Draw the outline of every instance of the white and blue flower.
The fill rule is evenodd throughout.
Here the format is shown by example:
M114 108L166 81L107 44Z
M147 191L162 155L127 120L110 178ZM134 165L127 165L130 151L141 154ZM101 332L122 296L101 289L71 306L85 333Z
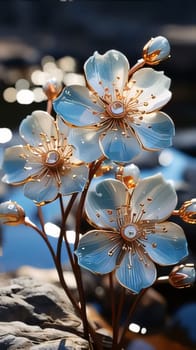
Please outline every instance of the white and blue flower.
M156 281L157 273L155 264L164 265L172 265L177 263L188 254L187 247L187 242L182 228L177 224L167 220L176 206L177 200L176 193L171 184L165 182L162 176L160 174L144 179L139 180L134 190L130 190L121 182L114 179L107 179L97 184L96 188L89 191L86 201L86 213L90 223L97 228L88 232L80 239L76 252L79 265L84 268L99 274L106 274L115 270L116 277L119 283L134 293L138 293L142 289L150 286Z
M74 151L72 146L67 143L68 127L64 124L60 118L55 119L46 112L42 111L35 111L22 121L19 130L20 135L25 144L10 147L5 150L3 165L4 174L3 181L9 184L16 185L20 185L24 184L24 195L40 204L44 204L52 201L57 198L58 194L67 195L77 192L82 192L88 178L88 167L82 162L76 159L73 154Z
M102 55L97 52L86 61L84 68L87 83L87 87L77 85L73 85L65 88L61 94L53 103L55 111L64 118L65 123L72 127L69 137L69 142L74 145L78 158L90 162L98 158L103 154L112 161L123 163L129 163L142 149L154 151L168 147L172 144L172 138L174 135L174 125L170 117L165 113L159 110L171 99L170 84L170 79L164 75L163 71L156 71L151 68L141 68L129 78L129 63L126 57L122 53L115 50L111 50Z

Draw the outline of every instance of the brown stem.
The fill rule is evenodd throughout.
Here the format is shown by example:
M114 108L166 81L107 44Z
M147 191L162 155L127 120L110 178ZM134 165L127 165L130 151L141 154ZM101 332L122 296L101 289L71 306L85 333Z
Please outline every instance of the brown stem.
M68 287L64 279L64 277L63 272L61 266L57 260L55 253L47 237L44 232L39 229L36 225L26 218L24 224L29 227L34 229L42 238L45 242L50 252L58 274L60 282L66 294L77 311L79 308L78 304L75 301L75 300L70 292Z
M86 186L81 195L80 201L78 207L77 213L76 228L76 238L74 246L74 250L77 248L79 240L79 236L80 226L83 214L84 206L85 201L88 190L91 182L96 172L105 158L104 156L97 161L91 163L91 165L89 165L89 177L88 182Z
M70 249L70 245L68 243L66 233L66 221L69 214L72 208L78 194L79 193L74 193L71 197L71 198L66 208L66 211L64 211L64 207L62 199L62 197L60 194L59 197L60 204L62 219L62 224L60 234L58 241L57 250L57 259L60 263L61 257L61 253L63 237L65 242L65 243L69 258L72 268L73 269L74 262L73 259L72 253Z
M52 100L50 99L48 99L47 104L47 110L46 108L47 113L51 114L52 110Z
M113 276L113 272L109 273L109 280L110 290L111 304L111 308L112 322L113 336L114 338L114 329L116 312L115 303L115 294L114 285Z
M138 60L136 64L131 68L130 69L128 73L128 78L130 79L133 74L134 73L139 69L143 67L145 64L145 60L143 59L139 59L141 60Z
M38 205L37 210L38 216L40 224L42 228L42 230L45 234L44 224L44 220L43 213L40 205L39 207Z
M116 349L121 350L122 346L123 347L125 339L125 337L128 327L130 323L130 320L134 313L139 302L143 296L147 289L146 287L146 289L142 289L138 295L136 297L129 311L126 319L123 326L122 333L121 333L119 341L117 346Z
M122 311L125 299L126 290L123 286L122 289L120 300L118 306L117 313L116 315L114 324L113 329L113 339L112 350L115 350L117 345L118 337L119 326L120 320L121 314L122 316Z
M89 334L90 332L95 344L97 343L97 339L95 333L90 326L87 318L86 309L86 300L83 285L81 271L79 264L78 266L78 261L76 256L74 256L74 271L76 278L77 283L80 302L82 319L83 320L84 334L85 338L89 341ZM89 176L88 183L85 188L81 195L80 201L78 207L77 213L76 228L76 238L74 248L75 249L77 248L79 240L80 227L83 214L85 199L92 179L102 162L105 157L101 157L98 161L93 162L89 167ZM98 349L102 349L100 347L100 343Z

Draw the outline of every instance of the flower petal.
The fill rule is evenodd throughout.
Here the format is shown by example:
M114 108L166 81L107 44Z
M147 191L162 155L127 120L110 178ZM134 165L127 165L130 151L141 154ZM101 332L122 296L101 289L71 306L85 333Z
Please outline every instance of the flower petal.
M36 181L32 181L24 185L24 195L34 201L41 204L46 204L44 203L50 202L56 199L59 190L56 182L54 177L45 175L45 176Z
M64 143L64 139L67 138L71 129L70 128L63 120L58 114L56 117L56 120L58 128L59 140L59 144L62 143L62 144ZM62 138L62 142L61 143L60 137Z
M120 265L116 270L116 276L119 283L130 290L134 293L138 293L144 288L146 288L152 285L156 279L156 268L153 262L145 255L140 250L140 254L137 253L133 254L130 252L125 254L123 259ZM140 260L143 256L143 261Z
M91 222L93 222L97 227L108 228L117 228L116 215L116 208L124 205L126 201L127 191L126 187L119 181L114 179L107 179L98 183L95 189L90 186L86 199L85 207L86 213Z
M107 132L105 136L104 135L102 139L100 139L100 145L102 150L106 157L113 161L122 163L130 162L141 150L140 146L135 137L131 134L128 135L128 137L122 134L122 130L121 129L117 129L115 130L111 130Z
M157 150L162 149L168 147L172 145L172 139L175 133L175 129L174 124L171 118L166 114L162 112L156 112L152 113L143 115L143 120L138 124L132 124L132 128L133 128L144 149L149 150L153 150L151 149Z
M104 111L102 106L98 104L93 102L90 96L89 91L86 87L78 85L71 85L73 86L66 87L57 99L53 103L54 108L56 112L62 116L67 123L76 126L86 126L95 124L99 122L99 117L96 115Z
M115 89L118 89L121 94L128 78L129 63L127 59L121 52L114 50L108 50L103 56L97 52L87 60L84 66L84 70L86 75L87 80L90 86L98 93L100 97L103 97L105 93L105 89L109 89L107 93L111 94L113 99L115 98Z
M78 247L75 253L77 256L79 265L84 268L96 273L105 274L110 272L114 270L116 266L117 259L119 255L122 248L122 241L120 236L118 233L114 233L107 231L100 231L92 230L87 233L80 239Z
M172 212L175 208L177 203L177 196L175 191L172 185L164 180L161 174L158 174L141 180L138 182L133 194L131 201L132 213L136 213L138 216L141 212L141 210L145 210L142 216L142 220L163 220L170 216Z
M74 154L77 158L82 160L86 162L91 162L99 158L102 154L102 152L99 145L99 140L100 134L98 130L85 129L81 128L74 128L70 130L68 141L68 142L74 146L75 150Z
M174 223L170 222L163 222L165 223L155 224L155 232L147 235L147 240L141 242L145 247L147 252L153 261L161 265L169 265L178 263L183 258L188 255L187 245L187 241L183 230L180 226Z
M43 165L39 162L39 158L37 158L36 162L32 164L28 163L25 157L28 159L28 158L32 160L31 157L32 156L27 147L20 145L16 146L10 147L5 150L4 156L4 160L2 166L3 169L5 174L2 179L5 182L11 184L20 184L22 183L34 174L40 171Z
M80 165L82 166L74 166L65 174L66 175L61 177L61 186L59 192L63 193L61 194L64 195L68 195L76 192L80 192L83 190L88 178L88 167L84 165Z
M56 125L55 125L53 117L50 116L47 112L41 111L35 111L30 115L28 116L21 122L19 130L20 136L28 143L33 146L36 146L43 142L43 135L49 138L52 136L56 139L57 137L57 132ZM44 138L44 141L46 141L46 138Z
M164 71L156 71L151 68L143 68L134 73L129 83L130 90L127 94L127 97L132 98L138 96L138 109L141 110L145 110L146 113L159 109L165 105L169 101L171 97L171 93L169 90L171 79L164 75ZM139 96L137 91L143 91ZM134 80L134 85L133 83Z

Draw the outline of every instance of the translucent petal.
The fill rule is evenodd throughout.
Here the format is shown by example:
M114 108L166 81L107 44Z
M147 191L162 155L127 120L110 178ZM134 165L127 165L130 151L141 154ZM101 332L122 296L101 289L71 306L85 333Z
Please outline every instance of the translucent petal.
M85 129L81 128L72 128L70 132L68 140L69 144L71 144L74 146L75 150L74 154L77 158L87 162L90 162L99 158L102 154L102 152L99 145L99 140L100 134L98 130Z
M141 289L151 286L155 282L156 278L156 268L153 262L141 251L139 256L136 252L135 254L130 253L126 253L120 265L116 271L116 276L119 283L130 290L134 293L139 293ZM142 256L144 260L141 261Z
M59 191L60 192L64 195L66 195L71 194L76 192L80 192L83 190L88 178L88 167L84 165L82 165L77 167L73 167L65 174L66 175L61 177L61 187Z
M113 161L120 162L129 162L141 151L140 146L135 137L130 133L128 137L122 135L122 131L123 130L120 129L116 130L112 130L108 131L104 137L100 140L100 145L102 150L106 157Z
M107 179L98 183L95 189L90 186L86 199L85 207L87 215L91 222L95 224L97 227L108 228L117 228L116 215L116 208L126 203L127 189L120 181L112 179Z
M149 95L149 92L145 90L138 98L138 106L137 106L139 111L144 111L147 113L149 113L160 109L165 105L166 105L171 98L172 97L172 93L168 90L165 89L161 91L158 91L156 95L154 94Z
M140 180L138 183L133 193L131 201L132 213L136 213L139 214L143 208L145 211L142 216L142 220L163 220L171 215L172 211L175 209L177 202L177 196L175 191L172 185L164 180L161 174L159 174Z
M95 124L99 122L99 117L96 115L104 111L102 106L98 104L93 102L90 96L89 91L86 87L78 85L74 85L65 88L59 97L55 100L54 100L53 104L55 111L63 117L67 123L76 126L85 126Z
M144 110L148 112L154 111L162 107L169 101L171 97L171 93L169 90L171 79L164 75L164 71L156 71L151 68L143 68L134 73L129 83L130 90L126 92L128 98L132 98L138 95L138 89L141 93L138 98L138 103L137 108L140 110Z
M96 273L105 274L110 272L114 270L116 266L117 260L122 248L122 242L121 238L119 234L106 231L101 231L91 230L80 239L78 247L75 253L77 256L79 265L86 269Z
M175 133L175 129L174 124L171 118L166 114L162 112L153 112L155 113L145 114L142 121L141 120L139 125L132 123L132 127L137 135L144 149L152 149L157 150L161 149L166 148L172 145L172 139Z
M59 136L59 144L60 142L60 136L63 139L67 138L70 131L70 127L67 125L65 123L62 118L58 115L57 114L56 119L58 128Z
M24 185L24 192L25 196L38 203L44 203L52 201L57 198L58 191L58 187L54 177L46 175L41 177L38 181L32 181Z
M88 83L99 95L99 96L103 97L105 93L105 88L109 89L107 93L111 94L114 100L115 94L115 89L118 89L121 94L123 89L127 81L128 77L129 63L127 59L121 52L114 50L108 50L103 56L97 52L87 60L84 66L84 69Z
M188 255L187 244L186 238L183 230L180 226L174 223L170 222L163 222L165 223L155 224L155 233L149 234L147 235L147 239L141 243L144 244L147 252L153 261L161 265L166 265L175 264Z
M28 143L33 146L37 146L40 142L41 144L43 139L41 136L41 134L47 135L48 139L52 136L57 139L57 131L56 126L54 122L54 120L47 112L41 111L35 111L32 113L33 114L28 116L21 122L19 130L21 137Z
M2 180L7 183L18 184L22 183L31 176L36 173L40 171L42 167L42 163L38 162L39 159L37 159L37 163L32 164L26 161L25 156L27 159L31 159L31 154L27 148L27 147L20 145L19 146L15 146L7 148L5 151L4 155L4 159L2 167L3 169L5 174Z

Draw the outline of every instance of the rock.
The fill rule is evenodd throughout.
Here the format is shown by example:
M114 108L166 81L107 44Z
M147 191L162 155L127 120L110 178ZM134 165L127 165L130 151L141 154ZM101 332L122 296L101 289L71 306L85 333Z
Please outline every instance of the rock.
M43 350L84 349L89 349L88 342L82 338L82 326L80 318L75 313L72 305L62 289L50 283L44 283L28 277L21 277L11 280L9 285L3 285L0 289L0 350Z

